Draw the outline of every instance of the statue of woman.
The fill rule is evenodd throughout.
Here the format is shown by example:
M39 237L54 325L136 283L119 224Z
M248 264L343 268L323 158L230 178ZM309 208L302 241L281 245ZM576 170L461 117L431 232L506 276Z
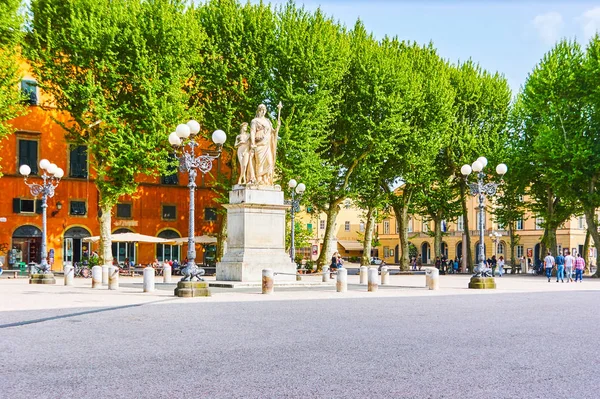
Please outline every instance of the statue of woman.
M240 133L236 138L235 146L237 149L237 154L240 167L240 175L237 184L241 185L255 182L253 155L250 146L250 135L247 133L248 123L245 122L241 124Z
M254 150L254 162L256 183L260 185L273 185L273 178L275 161L275 157L277 141L277 136L280 126L280 122L278 121L277 129L274 129L269 119L265 116L267 110L265 104L260 104L257 109L256 116L251 122L250 127L250 135L251 149Z

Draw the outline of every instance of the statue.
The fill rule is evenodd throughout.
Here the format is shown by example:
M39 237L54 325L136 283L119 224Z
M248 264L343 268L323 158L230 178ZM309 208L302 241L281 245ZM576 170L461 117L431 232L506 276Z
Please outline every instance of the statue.
M278 133L281 125L280 114L282 104L278 103L278 117L277 126L275 130L266 115L267 110L265 104L260 104L257 109L256 116L250 123L250 158L252 158L252 164L254 176L246 179L246 184L253 183L260 185L273 185L273 178L275 165Z
M254 164L253 160L254 156L253 152L250 147L250 135L247 133L248 123L245 122L241 124L240 133L236 138L235 146L237 149L237 154L240 167L240 175L237 184L241 185L255 182Z

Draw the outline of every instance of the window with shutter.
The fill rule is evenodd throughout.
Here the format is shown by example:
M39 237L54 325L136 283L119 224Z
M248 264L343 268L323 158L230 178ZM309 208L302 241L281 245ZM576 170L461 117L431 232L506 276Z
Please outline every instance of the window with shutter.
M117 209L116 216L119 218L131 218L131 211L132 205L130 204L117 204Z
M69 176L75 178L88 178L87 157L87 146L70 145L70 165Z
M41 199L37 199L36 201L35 199L35 212L38 214L42 214L43 212L42 206L43 202Z
M205 208L204 213L206 222L207 221L216 221L217 219L217 213L215 208Z
M23 165L28 165L31 169L31 175L38 175L38 162L37 155L38 143L36 140L18 139L19 155L19 167Z
M86 215L86 205L85 201L71 201L70 204L70 214L73 215Z
M19 198L13 198L13 213L20 213L21 209L21 199Z
M21 81L21 92L25 100L26 104L33 105L38 105L37 90L37 82L33 80L25 80L25 79Z

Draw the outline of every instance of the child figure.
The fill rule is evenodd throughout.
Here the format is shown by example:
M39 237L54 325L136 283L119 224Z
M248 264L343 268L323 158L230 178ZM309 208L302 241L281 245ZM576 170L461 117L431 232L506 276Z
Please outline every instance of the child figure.
M252 160L253 156L250 146L250 135L247 133L248 123L245 122L241 124L240 133L236 138L235 146L237 149L238 160L240 165L240 175L237 184L244 184L253 183L255 180L255 175Z

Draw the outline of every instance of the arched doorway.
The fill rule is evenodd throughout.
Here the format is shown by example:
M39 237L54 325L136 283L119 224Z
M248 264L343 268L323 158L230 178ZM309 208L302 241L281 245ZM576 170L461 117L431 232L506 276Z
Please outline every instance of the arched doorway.
M161 262L165 260L174 260L181 261L180 256L180 245L160 244L156 244L156 259ZM171 229L167 229L162 231L157 235L159 238L170 239L180 238L180 234L176 231Z
M89 231L82 227L72 227L65 231L63 238L63 262L79 262L83 259L84 252L89 251L89 247L90 243L83 243L83 238L90 237L91 235Z
M475 251L476 255L475 260L475 264L479 264L480 261L479 256L480 250L479 241L475 243ZM485 259L487 259L486 254L486 246L484 242L483 254Z
M126 259L132 261L136 264L136 246L134 242L112 242L112 254L114 259L116 259L119 264L124 264ZM130 229L121 228L111 233L116 234L132 232Z
M13 233L12 238L12 254L10 258L14 260L14 264L17 265L22 262L27 263L33 262L40 263L41 261L41 242L42 232L37 226L30 225L19 226Z
M462 241L459 241L456 245L456 257L459 259L461 259L463 255L462 252Z
M448 247L447 243L443 242L441 244L441 254L446 258L448 258Z
M421 260L423 264L428 264L430 263L431 255L431 248L428 242L423 242L421 246Z
M534 264L537 264L539 259L540 261L541 259L541 244L539 243L535 245L534 250Z

